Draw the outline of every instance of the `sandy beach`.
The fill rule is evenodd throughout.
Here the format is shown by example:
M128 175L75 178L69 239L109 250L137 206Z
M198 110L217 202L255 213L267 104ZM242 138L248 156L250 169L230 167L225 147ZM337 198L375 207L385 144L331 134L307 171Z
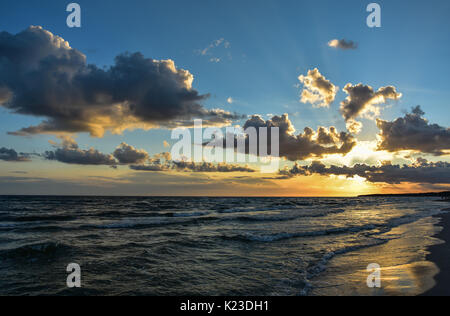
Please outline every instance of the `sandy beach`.
M438 216L441 220L440 224L444 229L434 237L441 239L444 243L437 245L431 246L429 249L431 253L427 257L428 260L433 262L439 267L440 271L435 277L436 285L432 289L428 291L423 294L425 296L446 296L450 295L450 225L450 213L446 213ZM450 207L444 210L446 211L450 211Z

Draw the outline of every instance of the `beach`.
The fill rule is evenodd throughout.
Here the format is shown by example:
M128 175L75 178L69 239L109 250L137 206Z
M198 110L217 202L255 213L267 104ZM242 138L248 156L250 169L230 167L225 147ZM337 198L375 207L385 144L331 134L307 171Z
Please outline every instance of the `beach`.
M448 286L450 283L450 219L450 213L444 213L436 216L441 220L439 226L443 227L442 229L435 237L443 241L443 243L431 246L429 249L430 253L427 257L428 260L434 262L438 267L440 271L435 277L436 285L431 289L423 294L425 296L445 296L450 295L450 287ZM449 212L450 208L443 210Z

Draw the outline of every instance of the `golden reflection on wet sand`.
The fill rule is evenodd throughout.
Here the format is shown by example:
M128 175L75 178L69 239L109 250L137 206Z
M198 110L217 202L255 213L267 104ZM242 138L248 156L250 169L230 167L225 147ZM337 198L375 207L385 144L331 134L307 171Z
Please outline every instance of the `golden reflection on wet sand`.
M439 271L438 267L432 262L426 260L427 247L442 242L432 237L439 229L434 225L438 220L434 218L425 218L414 223L395 228L391 231L380 236L380 238L388 237L393 239L384 244L338 256L331 261L327 270L320 278L314 281L315 285L312 295L377 295L412 296L419 295L432 288L435 284L434 277ZM367 279L371 273L367 271L367 265L377 263L381 268L381 288L368 288Z

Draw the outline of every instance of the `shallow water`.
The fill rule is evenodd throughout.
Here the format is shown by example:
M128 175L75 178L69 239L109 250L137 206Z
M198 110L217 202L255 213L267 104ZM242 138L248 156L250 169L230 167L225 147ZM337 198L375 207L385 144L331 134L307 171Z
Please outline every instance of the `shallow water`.
M68 263L78 263L82 270L82 288L76 294L123 295L384 295L414 295L422 293L432 286L432 277L436 272L435 264L425 261L426 247L439 241L431 237L437 231L436 220L432 216L441 212L442 204L430 198L167 198L43 197L0 197L0 295L38 295L71 294L75 292L66 288L67 268ZM367 266L370 262L381 265L382 289L369 289L366 284Z

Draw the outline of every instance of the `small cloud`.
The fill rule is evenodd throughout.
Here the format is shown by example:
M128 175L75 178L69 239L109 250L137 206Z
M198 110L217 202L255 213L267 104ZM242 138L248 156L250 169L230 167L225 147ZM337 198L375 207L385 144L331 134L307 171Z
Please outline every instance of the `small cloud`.
M357 49L358 46L357 43L356 43L352 41L348 41L344 39L338 40L339 39L334 39L328 42L328 46L331 47L344 50L352 50Z
M334 100L339 88L334 85L321 74L317 68L313 69L314 70L309 70L307 76L301 75L298 77L299 81L303 84L304 88L301 97L301 103L309 103L316 107L329 107Z
M119 145L116 149L113 154L116 159L122 164L137 164L142 163L149 159L150 157L148 153L144 150L139 150L130 145L127 144L123 142L123 143Z
M222 47L223 49L227 50L231 47L231 43L223 38L222 38L215 40L209 44L206 48L195 51L200 55L203 56L210 56L209 61L213 63L217 63L221 62L223 58L222 57L227 57L230 59L232 59L230 52L228 52L224 54L223 53L221 57L216 56L217 50Z
M235 100L231 97L230 96L227 100L227 103L232 104L234 101Z
M346 123L347 130L352 133L355 134L359 134L361 131L363 127L363 125L362 123L358 121L353 119L349 119Z
M0 147L0 160L11 162L25 162L30 161L29 156L28 154L21 153L17 153L14 149L10 149L2 147L1 149Z
M163 146L166 148L170 147L170 144L166 141L164 139L163 144Z
M212 42L209 46L202 50L201 51L201 55L205 56L206 55L210 52L213 48L218 47L225 41L224 38L223 38L216 40Z

